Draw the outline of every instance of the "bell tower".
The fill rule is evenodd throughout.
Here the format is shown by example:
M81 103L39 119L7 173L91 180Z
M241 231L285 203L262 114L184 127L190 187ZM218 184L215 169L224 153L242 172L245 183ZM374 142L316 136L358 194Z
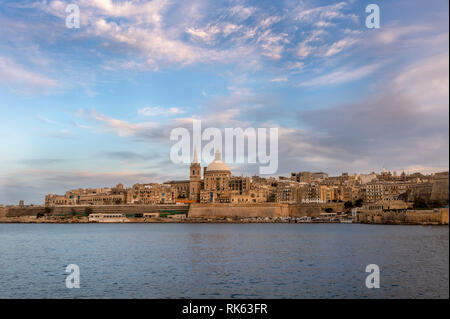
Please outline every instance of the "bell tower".
M199 162L198 164L197 151L195 147L194 149L194 156L193 161L190 166L190 173L189 194L189 199L198 202L200 201L200 193L201 171L201 166Z

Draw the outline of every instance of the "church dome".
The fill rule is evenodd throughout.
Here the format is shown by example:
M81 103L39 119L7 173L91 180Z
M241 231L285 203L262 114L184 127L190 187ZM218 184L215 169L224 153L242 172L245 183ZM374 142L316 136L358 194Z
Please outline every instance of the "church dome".
M221 157L221 153L218 151L216 151L214 161L209 164L207 168L207 171L230 171L230 169L226 163L222 161Z

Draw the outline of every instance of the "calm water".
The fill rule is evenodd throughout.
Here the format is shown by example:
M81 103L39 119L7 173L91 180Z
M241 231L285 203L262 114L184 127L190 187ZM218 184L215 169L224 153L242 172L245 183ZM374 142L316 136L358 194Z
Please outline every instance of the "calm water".
M444 226L397 226L326 224L62 224L0 224L0 298L449 298L449 228ZM365 266L376 263L381 269L381 289L366 289L365 284ZM80 268L81 289L66 289L65 283L67 264L77 264Z

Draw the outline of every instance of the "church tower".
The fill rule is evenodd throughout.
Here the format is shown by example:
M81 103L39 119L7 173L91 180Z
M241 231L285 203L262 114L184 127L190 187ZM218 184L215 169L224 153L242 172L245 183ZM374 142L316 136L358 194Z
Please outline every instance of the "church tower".
M192 164L190 166L190 173L189 194L189 199L198 202L200 201L200 197L201 175L201 166L199 162L198 164L197 151L195 147L194 149L194 156Z

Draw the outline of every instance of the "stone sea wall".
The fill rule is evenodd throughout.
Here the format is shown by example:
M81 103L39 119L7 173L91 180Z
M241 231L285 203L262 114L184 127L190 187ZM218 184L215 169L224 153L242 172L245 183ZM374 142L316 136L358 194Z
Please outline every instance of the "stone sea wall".
M441 225L449 225L449 208L440 208L442 209L426 210L411 210L404 212L361 211L358 215L358 221L362 223L381 224L418 224Z
M65 206L58 206L45 208L44 206L10 207L6 209L6 217L36 216L39 214L47 214L55 216L62 215L68 215L74 212L78 214L83 214L89 211L91 213L111 213L134 214L152 213L157 212L166 211L187 212L188 208L188 205L88 205L72 206L69 205Z
M42 206L30 206L28 207L9 207L5 208L5 213L6 217L12 217L31 216L37 216L38 214L42 214L45 212L45 208Z
M58 220L58 216L83 215L87 213L110 213L137 214L161 212L188 212L188 218L193 220L197 218L207 220L230 218L235 219L242 219L256 217L268 218L289 217L301 217L305 216L316 217L330 207L335 212L340 212L344 210L342 203L320 204L291 204L269 203L261 203L259 204L200 204L182 205L107 205L75 206L60 206L48 208L43 206L11 207L0 207L0 220L6 222L19 218L34 218L38 215L55 216ZM449 221L449 208L429 210L410 210L402 212L360 211L356 222L376 224L415 224L448 225Z
M308 204L293 204L289 205L290 217L301 217L305 216L312 217L319 217L320 213L324 213L327 208L332 208L334 213L345 211L343 203L334 203L318 204L310 203Z
M258 217L297 217L308 216L313 217L317 216L327 208L332 208L334 212L343 211L343 203L315 204L290 204L270 203L248 204L217 204L191 204L190 209L188 205L91 205L73 206L69 205L52 207L36 206L29 206L21 207L17 206L4 208L4 213L6 217L36 216L39 214L51 215L55 216L62 215L68 215L74 212L81 214L88 212L93 213L109 213L138 214L158 212L166 210L170 211L187 212L189 208L189 217L220 218L239 217L237 218Z
M0 218L5 218L6 216L6 208L1 206L0 207Z
M273 218L280 217L289 217L289 205L285 204L267 203L261 203L259 204L192 204L187 217L194 218L232 218L255 217L269 217Z
M194 218L239 218L262 217L269 217L273 218L282 217L301 217L305 216L316 217L327 208L332 208L334 212L341 211L343 210L343 204L339 203L321 204L291 204L269 203L247 204L216 204L192 204L190 208L188 216Z

